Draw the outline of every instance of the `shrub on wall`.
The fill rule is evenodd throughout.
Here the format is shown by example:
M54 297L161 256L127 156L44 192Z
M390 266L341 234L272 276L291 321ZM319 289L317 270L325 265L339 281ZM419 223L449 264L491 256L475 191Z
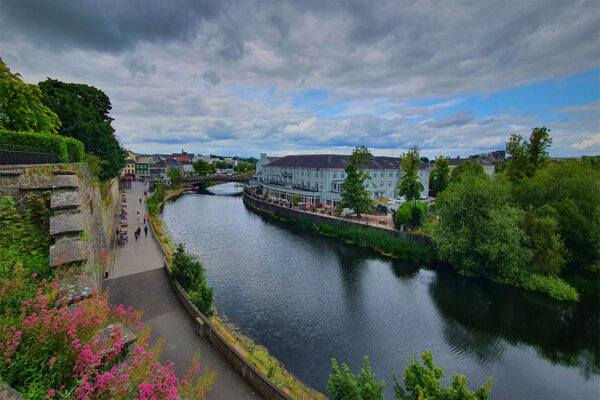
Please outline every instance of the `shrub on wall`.
M29 132L23 132L4 130L0 130L0 143L28 147L45 150L54 154L56 158L56 163L64 163L69 162L69 155L77 162L83 161L85 155L83 143L75 139L52 134Z
M69 137L63 137L66 144L68 153L70 157L72 162L80 162L84 161L85 155L85 151L84 144L80 141L76 139Z

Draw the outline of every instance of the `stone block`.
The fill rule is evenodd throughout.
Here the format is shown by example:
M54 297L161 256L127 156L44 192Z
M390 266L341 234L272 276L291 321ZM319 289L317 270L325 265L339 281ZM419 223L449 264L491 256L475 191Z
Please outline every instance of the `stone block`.
M72 170L62 170L58 169L60 170L54 170L53 173L55 175L76 175L76 171Z
M51 210L70 209L76 209L82 205L79 195L77 191L61 191L52 193L50 205Z
M65 238L57 241L55 244L51 245L49 253L50 257L50 267L56 267L63 264L72 263L81 263L88 259L85 243L81 240L77 238Z
M75 175L55 175L52 180L53 189L79 189L79 178Z
M11 388L6 384L2 383L0 383L0 400L23 400L23 398L18 392Z
M59 215L55 215L50 217L50 227L49 232L52 237L70 234L80 234L83 230L83 223L82 218L80 214L63 214Z

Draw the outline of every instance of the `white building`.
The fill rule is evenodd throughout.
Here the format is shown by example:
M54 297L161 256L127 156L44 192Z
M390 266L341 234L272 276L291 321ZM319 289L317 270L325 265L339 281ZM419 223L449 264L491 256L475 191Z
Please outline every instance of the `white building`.
M207 163L211 163L211 157L209 156L202 155L198 155L193 157L192 162L194 163L199 160L201 160Z
M487 159L483 158L472 158L474 157L464 158L457 157L449 159L449 166L451 171L457 166L467 161L470 161L474 163L478 164L482 166L484 171L488 176L493 177L495 172L495 164Z
M292 155L281 158L269 158L264 152L257 164L255 179L271 197L279 198L291 201L294 194L300 195L300 203L307 202L320 204L325 203L326 207L341 201L341 186L346 177L344 168L350 161L350 155ZM373 179L365 180L365 187L370 192L373 199L390 199L397 198L399 180L401 175L400 158L388 157L373 157L368 164L360 167ZM429 190L429 179L430 167L428 163L422 163L418 174L424 188L420 198L426 198Z

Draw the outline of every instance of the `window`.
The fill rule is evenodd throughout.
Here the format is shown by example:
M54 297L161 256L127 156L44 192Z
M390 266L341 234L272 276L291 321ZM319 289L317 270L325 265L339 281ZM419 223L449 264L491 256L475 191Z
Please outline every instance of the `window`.
M337 177L337 173L335 170L333 173L333 178L336 179Z
M369 188L370 184L367 182L365 186L367 187L365 188Z
M384 178L384 172L381 172L380 177L383 178Z

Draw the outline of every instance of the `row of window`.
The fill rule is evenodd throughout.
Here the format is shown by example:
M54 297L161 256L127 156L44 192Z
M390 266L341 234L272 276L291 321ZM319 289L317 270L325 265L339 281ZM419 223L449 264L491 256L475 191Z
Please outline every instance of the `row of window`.
M307 170L303 169L297 170L295 175L304 177L313 178L324 178L324 171ZM383 178L387 176L391 178L397 177L398 171L382 171L378 172L374 171L368 171L367 173L374 178L378 177ZM281 170L280 174L287 175L293 174L291 170ZM345 179L345 173L340 171L339 174L339 179ZM338 179L338 171L333 171L333 179ZM275 175L279 174L277 170L272 171ZM271 172L269 168L265 168L268 172Z

